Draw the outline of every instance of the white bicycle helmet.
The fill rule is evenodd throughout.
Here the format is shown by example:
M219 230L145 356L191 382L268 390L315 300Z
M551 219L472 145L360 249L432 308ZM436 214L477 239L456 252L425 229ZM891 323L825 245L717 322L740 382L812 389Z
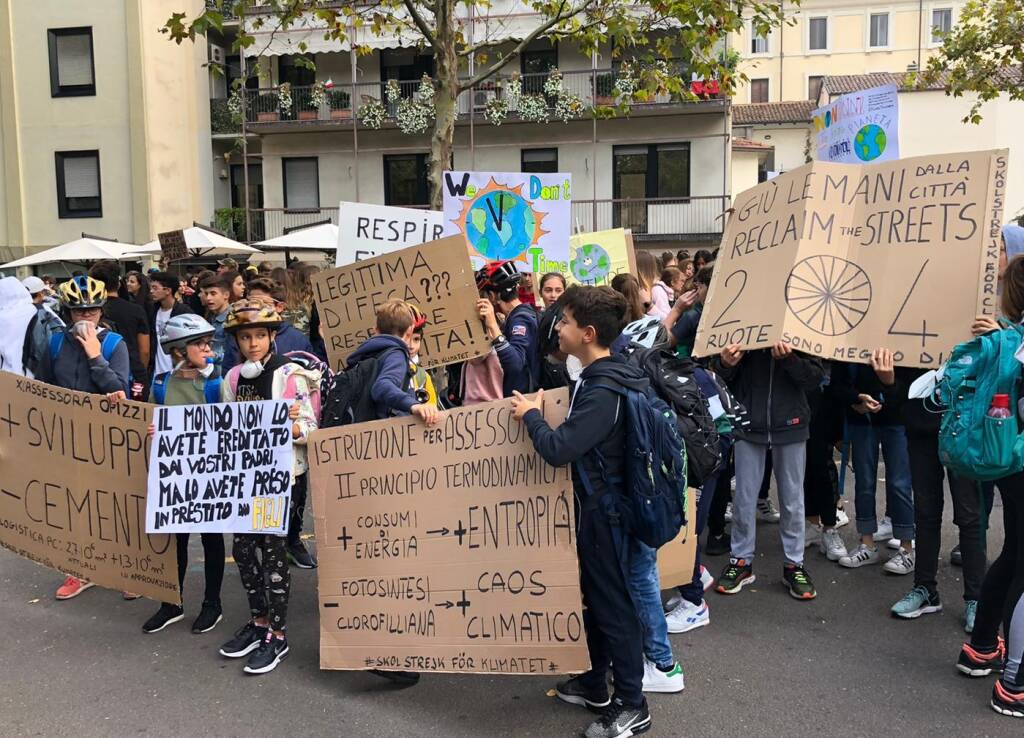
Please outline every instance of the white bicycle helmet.
M160 344L164 351L168 352L173 348L183 348L195 340L214 335L215 331L213 326L200 316L192 314L182 314L170 318L165 325L159 338Z

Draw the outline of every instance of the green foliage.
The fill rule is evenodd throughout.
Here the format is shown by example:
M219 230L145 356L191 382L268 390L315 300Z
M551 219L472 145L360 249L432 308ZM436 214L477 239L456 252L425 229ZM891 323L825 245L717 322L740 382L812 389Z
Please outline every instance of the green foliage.
M963 122L979 123L982 118L980 110L984 103L995 99L1005 92L1013 100L1024 100L1024 82L1021 77L1024 64L1024 4L1019 0L968 0L960 12L958 24L944 38L939 52L929 60L927 67L918 77L917 84L923 86L942 85L948 94L957 97L976 92L977 98Z
M342 89L332 88L327 91L327 98L330 108L336 110L351 108L351 95L346 91Z
M234 119L235 117L230 109L228 99L210 99L211 127L212 133L216 134L237 133L240 129L240 123Z
M215 210L214 215L214 227L219 230L225 233L230 237L242 242L247 240L245 217L245 212L244 208L220 208Z

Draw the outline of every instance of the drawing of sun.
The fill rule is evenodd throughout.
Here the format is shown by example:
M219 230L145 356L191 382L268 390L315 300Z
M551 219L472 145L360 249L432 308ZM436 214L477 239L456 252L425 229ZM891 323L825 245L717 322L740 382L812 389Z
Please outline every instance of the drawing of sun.
M538 244L541 237L548 232L541 229L545 214L536 210L521 192L523 185L512 187L499 185L492 179L473 198L465 201L456 223L465 235L468 243L479 256L491 261L508 259L527 261L526 250Z

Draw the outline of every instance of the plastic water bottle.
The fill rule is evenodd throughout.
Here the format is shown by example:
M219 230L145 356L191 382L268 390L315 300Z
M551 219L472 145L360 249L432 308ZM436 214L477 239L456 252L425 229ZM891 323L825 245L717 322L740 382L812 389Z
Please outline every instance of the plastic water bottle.
M1005 419L1011 417L1011 412L1009 408L1009 394L995 394L992 399L990 407L987 413L988 417Z

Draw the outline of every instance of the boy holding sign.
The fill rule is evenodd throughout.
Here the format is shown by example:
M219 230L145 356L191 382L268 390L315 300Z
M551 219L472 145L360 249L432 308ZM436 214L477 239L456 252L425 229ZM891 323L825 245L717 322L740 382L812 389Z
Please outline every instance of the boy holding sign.
M283 399L294 399L290 414L294 445L293 481L307 471L304 446L310 433L317 428L317 419L310 398L320 379L319 373L304 369L273 352L273 338L282 321L280 314L261 300L241 300L232 305L225 321L225 330L234 336L243 363L231 369L222 385L222 400L226 402ZM249 601L252 619L236 632L235 636L220 648L221 655L231 658L249 656L244 672L252 674L262 674L273 670L289 652L285 632L290 583L285 537L262 534L234 534L233 552Z

